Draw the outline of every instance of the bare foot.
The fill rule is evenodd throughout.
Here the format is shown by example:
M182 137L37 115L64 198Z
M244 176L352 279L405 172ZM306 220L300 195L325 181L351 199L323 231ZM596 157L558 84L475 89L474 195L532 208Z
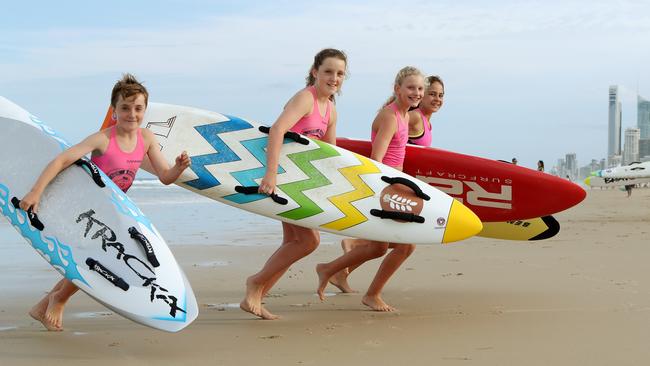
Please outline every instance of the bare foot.
M246 282L247 289L245 298L241 301L240 306L241 309L254 315L259 317L263 317L261 301L262 295L263 286L253 283L250 276Z
M63 329L48 321L45 316L49 301L49 295L46 295L41 301L32 307L28 314L34 319L38 321L49 331L62 331Z
M325 268L326 264L320 263L316 265L316 271L318 275L319 281L317 291L317 293L321 301L325 301L324 291L330 278L329 277L325 272Z
M275 320L280 318L280 316L270 313L266 308L262 306L261 309L261 315L262 319L267 320Z
M55 330L63 330L62 326L63 314L66 303L65 301L61 301L57 295L56 291L52 291L49 296L49 301L44 316L44 320L51 325L54 325L57 329Z
M370 308L375 311L385 312L389 312L396 311L397 309L387 304L382 300L380 296L371 296L365 295L362 300L362 303Z
M359 292L351 288L347 281L348 273L347 269L345 269L340 271L335 274L329 279L329 283L330 283L339 289L342 293L356 293Z

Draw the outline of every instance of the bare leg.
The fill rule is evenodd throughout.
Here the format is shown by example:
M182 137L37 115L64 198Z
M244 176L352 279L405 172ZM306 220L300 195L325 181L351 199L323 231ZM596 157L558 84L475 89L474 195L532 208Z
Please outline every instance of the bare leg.
M352 289L347 280L349 276L355 269L359 267L363 263L358 263L351 266L347 267L333 275L328 282L340 289L344 293L354 293L359 292ZM342 248L345 254L356 247L370 244L366 241L355 239L344 239L341 243Z
M318 231L289 224L283 222L283 232L285 237L281 246L267 261L261 270L257 273L249 277L246 282L247 287L246 296L240 304L240 308L243 310L265 319L275 319L277 317L267 311L263 314L262 300L263 294L269 291L273 284L278 281L280 277L292 264L314 251L318 246L320 239Z
M348 246L347 251L351 251L353 249L358 246L369 245L371 245L377 242L372 242L365 240L351 240L347 243L344 245ZM350 274L357 268L362 264L360 262L359 264L355 264L346 268L346 271L348 275ZM343 242L347 240L343 240L341 244L342 244L342 248L344 244ZM344 252L346 252L346 248L343 248Z
M380 257L385 254L388 248L388 243L386 243L363 240L363 241L368 243L368 245L355 245L353 249L328 263L321 263L316 266L316 270L319 277L319 282L317 292L322 302L324 299L324 291L327 284L332 276L347 267L354 266L355 268L359 265L369 260ZM361 239L357 239L358 241L362 241Z
M415 245L407 244L395 244L389 254L384 258L372 282L362 300L362 303L368 306L375 311L395 311L395 308L385 303L381 297L381 291L387 282L400 266L412 253L415 249Z

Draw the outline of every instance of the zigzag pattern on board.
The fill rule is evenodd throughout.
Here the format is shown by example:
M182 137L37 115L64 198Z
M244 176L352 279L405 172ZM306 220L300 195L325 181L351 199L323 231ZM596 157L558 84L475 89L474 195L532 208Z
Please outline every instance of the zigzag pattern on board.
M352 202L372 196L375 192L361 179L360 175L364 174L381 173L380 169L369 159L355 153L352 153L362 164L339 169L339 171L352 185L355 190L328 198L345 216L344 217L323 225L320 227L341 231L362 223L368 220L366 216L353 206Z
M267 136L240 142L259 162L263 166L255 168L230 173L242 186L253 186L258 185L256 180L263 178L267 167L267 159L265 150L268 140ZM241 204L252 202L263 199L268 198L268 195L256 194L247 195L239 193L227 195L222 198ZM282 166L278 166L277 174L280 174L285 172ZM283 139L285 144L290 142L293 140L288 139Z
M195 156L191 157L191 164L190 168L199 178L183 183L198 190L203 190L217 186L221 184L218 179L207 170L206 166L242 160L218 135L222 133L237 131L254 127L249 123L238 118L230 116L226 116L231 120L204 125L194 127L201 136L214 148L216 152L208 154Z
M320 147L317 149L286 155L290 160L309 177L308 179L284 184L277 186L297 203L299 207L280 213L279 216L295 220L300 220L323 212L323 209L305 195L303 191L321 187L332 183L319 171L313 166L312 161L319 160L340 155L333 147L323 142L316 140L311 140Z

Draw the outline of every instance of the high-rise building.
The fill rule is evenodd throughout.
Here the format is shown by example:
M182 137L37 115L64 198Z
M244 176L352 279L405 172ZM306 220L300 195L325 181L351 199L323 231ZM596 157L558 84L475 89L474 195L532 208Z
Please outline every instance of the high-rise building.
M578 176L578 167L576 155L575 153L568 153L570 154L566 154L565 162L566 166L566 174L569 175L569 176L571 180L575 180Z
M639 160L641 160L646 157L650 157L650 138L642 138L640 139L639 140Z
M622 156L620 155L612 155L614 156L609 156L607 160L607 164L606 164L608 168L611 167L615 167L621 165L622 161Z
M650 101L643 98L639 95L637 95L637 126L640 131L640 139L646 139L650 138Z
M608 127L608 157L611 157L615 155L621 155L621 124L622 112L621 103L618 97L618 86L614 85L609 87L609 104Z
M626 165L639 160L639 142L640 130L637 128L627 128L625 131L625 141L623 159L623 164Z

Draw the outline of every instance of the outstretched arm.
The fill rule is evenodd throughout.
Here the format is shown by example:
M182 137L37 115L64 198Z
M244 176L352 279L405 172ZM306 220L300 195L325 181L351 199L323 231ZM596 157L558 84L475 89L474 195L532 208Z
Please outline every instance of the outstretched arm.
M188 155L185 151L177 157L176 157L174 166L170 167L160 150L154 134L150 131L146 129L142 129L142 135L145 143L148 147L146 157L148 157L149 163L154 172L163 184L168 185L175 182L185 169L190 166L191 161Z
M57 156L48 164L34 184L30 191L23 197L20 204L20 208L26 211L30 209L37 214L39 206L41 196L43 192L48 185L59 173L79 159L92 151L100 149L106 142L106 138L103 132L98 132L86 138L86 139L64 151Z

